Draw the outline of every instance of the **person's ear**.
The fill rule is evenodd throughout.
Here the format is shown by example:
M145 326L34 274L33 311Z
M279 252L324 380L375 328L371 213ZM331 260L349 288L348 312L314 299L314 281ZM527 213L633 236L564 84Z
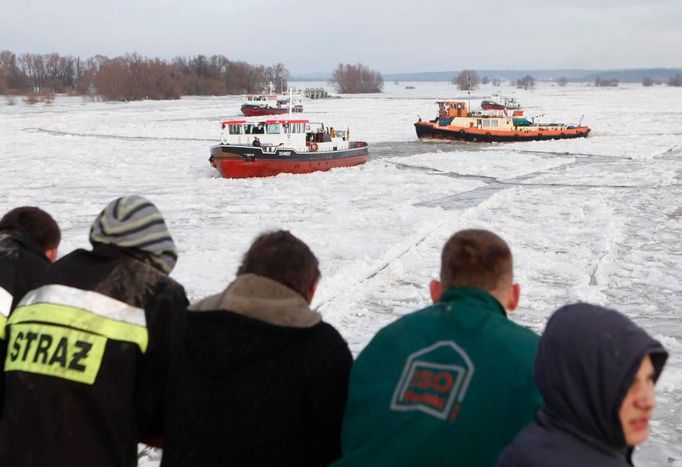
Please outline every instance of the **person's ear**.
M436 280L432 280L429 285L429 289L431 298L433 303L437 303L441 300L443 291L442 288L442 284Z
M507 300L506 309L509 313L510 312L514 311L518 306L520 299L520 285L517 283L513 283L511 286L509 295Z
M308 293L308 297L306 297L309 305L312 302L314 296L318 285L319 279L316 279L312 285Z
M45 255L48 260L52 263L56 262L58 252L58 248L53 248L45 251Z

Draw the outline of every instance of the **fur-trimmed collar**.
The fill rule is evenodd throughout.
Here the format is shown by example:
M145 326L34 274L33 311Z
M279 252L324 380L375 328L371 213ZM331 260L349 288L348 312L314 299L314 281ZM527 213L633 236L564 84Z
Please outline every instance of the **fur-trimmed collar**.
M310 309L309 305L303 296L282 284L271 279L253 274L243 274L238 276L223 292L207 297L191 306L190 311L205 311L226 310L275 325L301 328L305 328L313 326L321 321L321 315L317 312Z

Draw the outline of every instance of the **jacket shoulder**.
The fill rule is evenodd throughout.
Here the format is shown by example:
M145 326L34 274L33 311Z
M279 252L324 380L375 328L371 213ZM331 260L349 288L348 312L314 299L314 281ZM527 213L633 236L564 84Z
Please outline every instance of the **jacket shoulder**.
M625 467L629 465L624 461L608 455L568 433L557 429L541 427L536 421L519 432L516 438L499 456L496 467L544 467L550 465L554 467Z
M333 354L342 357L349 356L352 360L352 357L346 341L335 327L326 322L323 321L314 326L313 331L316 339L320 344L320 349L326 350L325 354L329 355Z

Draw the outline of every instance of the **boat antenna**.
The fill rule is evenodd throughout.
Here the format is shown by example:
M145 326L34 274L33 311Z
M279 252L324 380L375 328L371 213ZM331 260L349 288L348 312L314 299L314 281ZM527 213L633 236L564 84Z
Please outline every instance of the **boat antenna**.
M471 112L471 74L468 74L467 79L467 84L468 100L468 104L469 112Z
M289 88L289 93L288 106L289 118L292 118L292 88Z
M578 123L578 127L580 127L582 123L583 117L584 119L584 114L582 115L581 116Z

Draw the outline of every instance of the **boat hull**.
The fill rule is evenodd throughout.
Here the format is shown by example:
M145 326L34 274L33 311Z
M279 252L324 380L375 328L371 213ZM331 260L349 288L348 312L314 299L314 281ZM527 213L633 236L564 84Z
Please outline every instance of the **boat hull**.
M224 178L238 178L269 177L284 173L295 174L302 174L329 170L335 168L356 166L368 161L368 148L365 142L351 142L349 149L334 151L298 152L292 149L278 148L272 151L260 147L240 146L221 144L212 147L209 160L212 166L217 169Z
M444 140L476 142L506 142L529 141L557 139L566 139L587 137L591 128L582 126L578 127L557 129L547 128L538 128L520 127L514 130L497 130L473 128L466 128L447 126L440 126L436 123L430 122L416 122L415 127L418 139L423 141Z
M241 112L248 117L252 117L272 115L282 115L288 113L288 107L264 107L246 104L241 106ZM292 106L292 112L299 113L303 111L302 106Z

